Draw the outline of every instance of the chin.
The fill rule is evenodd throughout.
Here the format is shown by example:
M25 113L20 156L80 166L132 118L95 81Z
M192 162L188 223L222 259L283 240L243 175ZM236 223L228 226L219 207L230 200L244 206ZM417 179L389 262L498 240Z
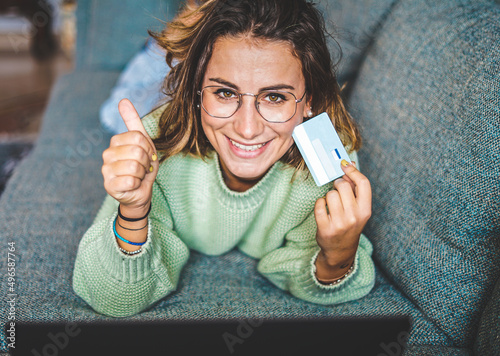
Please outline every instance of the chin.
M263 177L269 169L269 167L264 170L261 168L257 170L231 170L231 173L236 177L242 180L246 180L251 181L257 180Z
M267 164L263 163L250 163L232 162L234 163L227 166L227 167L231 175L238 179L248 181L252 181L257 180L261 178L265 175L272 165Z

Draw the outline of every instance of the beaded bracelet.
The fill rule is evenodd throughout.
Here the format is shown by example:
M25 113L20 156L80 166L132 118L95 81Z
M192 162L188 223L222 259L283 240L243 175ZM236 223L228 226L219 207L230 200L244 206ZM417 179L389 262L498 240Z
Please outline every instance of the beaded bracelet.
M136 222L145 219L149 214L150 213L152 204L150 204L148 211L145 216L144 216L140 218L128 218L122 215L120 209L120 204L118 207L118 216L125 221L132 222Z
M135 251L128 251L120 247L119 246L120 251L127 255L134 255L139 253L142 252L142 248L139 249Z
M146 242L146 241L141 243L133 242L127 240L119 235L116 230L116 224L117 218L115 218L115 220L113 224L113 231L116 237L123 241L124 242L132 245L141 246L145 244Z
M353 263L346 273L341 277L333 280L320 280L320 279L316 277L317 280L322 284L328 286L332 286L338 284L350 275L354 269L354 263Z

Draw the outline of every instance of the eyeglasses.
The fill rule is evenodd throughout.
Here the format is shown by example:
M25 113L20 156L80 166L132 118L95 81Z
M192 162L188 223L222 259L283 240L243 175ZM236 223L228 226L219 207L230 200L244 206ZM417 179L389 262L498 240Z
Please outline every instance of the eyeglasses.
M242 102L242 96L251 96L255 97L255 106L260 115L268 122L277 123L283 123L288 121L295 115L297 108L297 103L301 102L305 95L305 91L300 99L296 99L295 95L287 91L275 90L265 90L256 95L251 93L240 93L232 88L221 86L208 86L197 92L201 97L201 104L204 111L209 115L216 118L225 119L229 118L235 114L241 106Z

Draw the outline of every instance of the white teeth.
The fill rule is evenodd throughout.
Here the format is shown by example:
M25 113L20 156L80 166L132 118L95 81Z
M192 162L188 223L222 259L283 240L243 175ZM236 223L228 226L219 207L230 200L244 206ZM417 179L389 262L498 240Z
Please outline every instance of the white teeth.
M254 151L263 147L266 143L255 145L253 145L249 146L240 144L230 139L231 143L235 146L243 150L248 151Z

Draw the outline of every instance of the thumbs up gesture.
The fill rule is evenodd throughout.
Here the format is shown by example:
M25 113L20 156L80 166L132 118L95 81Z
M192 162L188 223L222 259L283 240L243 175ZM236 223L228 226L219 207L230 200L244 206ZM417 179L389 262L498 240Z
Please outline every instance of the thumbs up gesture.
M152 195L152 187L158 171L159 165L157 153L154 144L146 131L136 110L131 102L127 99L123 99L118 106L119 111L128 131L111 137L110 147L103 152L103 161L102 172L104 179L104 187L108 194L120 202L122 212L131 218L144 216L149 208Z

